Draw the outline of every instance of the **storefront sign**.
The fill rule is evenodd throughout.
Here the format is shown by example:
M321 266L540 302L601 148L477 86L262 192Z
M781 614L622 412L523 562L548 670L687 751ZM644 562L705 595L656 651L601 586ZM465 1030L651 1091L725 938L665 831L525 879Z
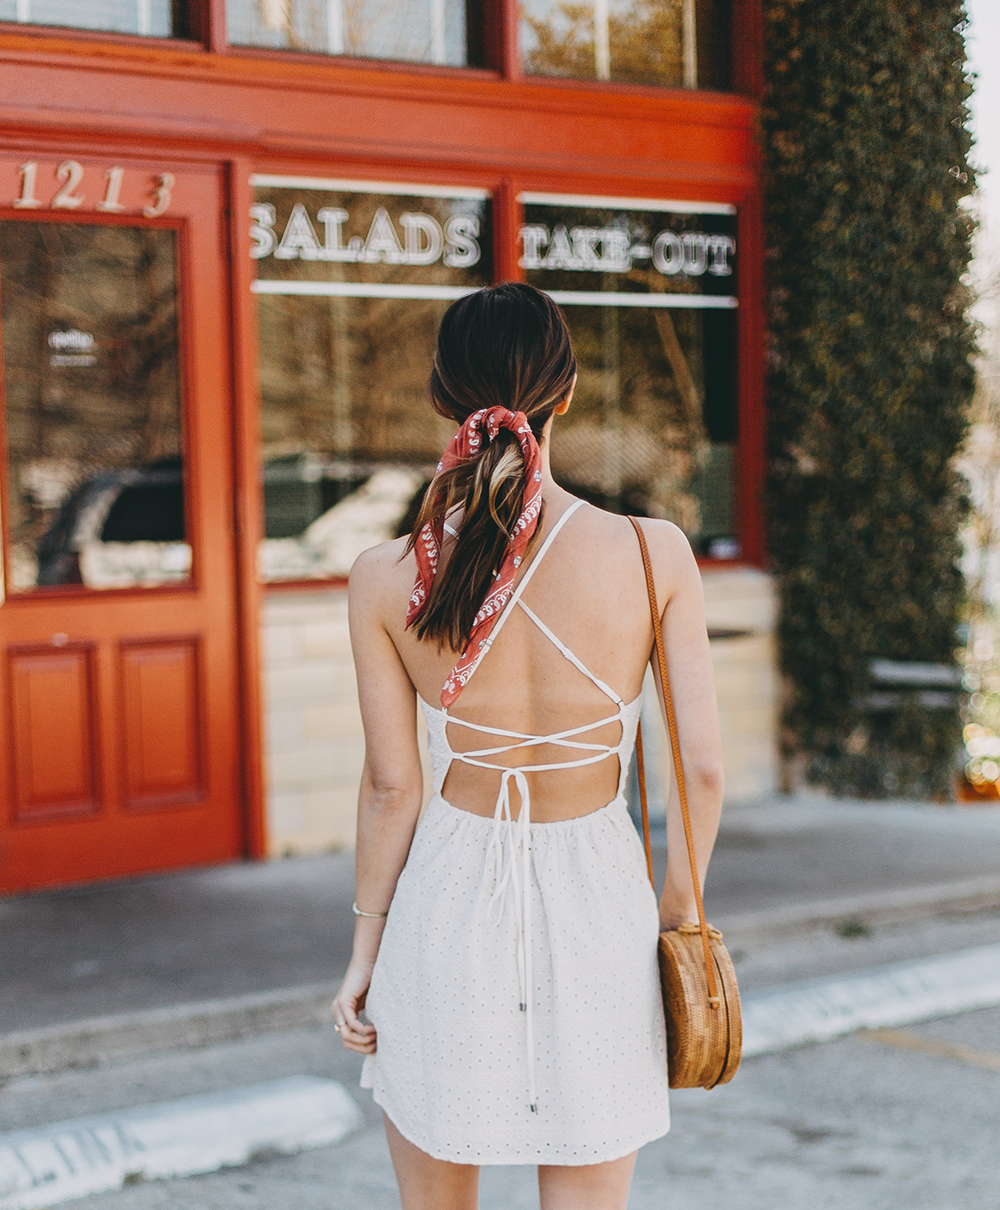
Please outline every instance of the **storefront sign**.
M726 308L737 305L735 282L737 257L735 209L728 205L599 198L524 193L525 222L519 232L520 263L529 281L547 291L561 303L629 306Z
M735 240L731 235L718 233L659 231L650 243L630 243L628 230L615 227L598 228L574 226L568 230L562 222L553 229L541 224L522 226L519 240L524 251L518 263L525 269L542 269L628 273L635 264L650 264L663 275L701 276L707 272L717 276L731 276L733 272L731 259L735 252Z
M254 284L255 292L265 294L313 294L429 298L456 297L489 281L489 216L487 195L483 191L260 175L252 178L256 197L250 211L251 256L258 262L258 279Z
M398 226L384 206L377 207L364 237L355 235L345 238L344 232L351 227L351 212L337 207L319 207L315 217L322 226L323 238L318 238L316 228L304 204L300 202L294 205L279 239L275 226L278 213L272 203L259 203L251 207L251 237L255 241L250 255L257 260L273 255L278 260L328 261L349 264L379 264L425 266L441 261L448 268L466 268L478 264L481 258L479 217L473 214L454 214L442 224L433 214L422 212L404 212L398 216Z

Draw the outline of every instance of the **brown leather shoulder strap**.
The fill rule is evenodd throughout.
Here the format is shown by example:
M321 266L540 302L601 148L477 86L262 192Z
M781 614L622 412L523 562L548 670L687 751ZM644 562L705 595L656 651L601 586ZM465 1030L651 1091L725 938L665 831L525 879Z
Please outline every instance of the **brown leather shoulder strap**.
M684 776L674 707L668 673L660 613L656 597L655 585L647 543L641 526L635 517L629 517L637 535L642 555L654 636L654 645L658 661L674 768L683 822L705 959L710 1001L715 1008L719 1003L714 964L710 950L709 928L705 917ZM639 777L643 819L643 828L648 870L652 881L652 859L648 820L648 809L644 773L644 763L641 751L641 732L637 732L637 770Z

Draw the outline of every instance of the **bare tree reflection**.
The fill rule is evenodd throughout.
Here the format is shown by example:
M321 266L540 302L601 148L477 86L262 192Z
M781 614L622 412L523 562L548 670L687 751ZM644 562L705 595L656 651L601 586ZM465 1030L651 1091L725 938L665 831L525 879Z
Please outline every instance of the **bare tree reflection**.
M122 226L12 221L0 223L0 270L3 299L3 331L10 482L9 513L14 587L24 589L39 584L39 554L53 545L55 529L77 532L61 511L86 483L110 474L121 486L143 467L172 467L171 532L182 526L174 541L183 541L182 457L174 232ZM48 583L79 581L79 567L71 560L45 578Z

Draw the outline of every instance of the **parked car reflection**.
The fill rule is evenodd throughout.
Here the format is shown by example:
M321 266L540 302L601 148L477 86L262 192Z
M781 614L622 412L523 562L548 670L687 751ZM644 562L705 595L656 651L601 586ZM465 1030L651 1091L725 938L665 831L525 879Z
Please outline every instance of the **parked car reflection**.
M318 459L298 458L274 460L264 467L264 487L267 536L260 546L259 569L261 578L270 581L347 577L354 560L365 549L399 535L403 521L414 519L430 475L427 468L390 465L354 464L336 461L323 465Z
M37 546L38 586L81 585L94 588L123 587L167 583L186 579L190 573L191 549L186 541L182 461L173 457L144 466L101 471L89 477L71 492L60 508L55 520Z

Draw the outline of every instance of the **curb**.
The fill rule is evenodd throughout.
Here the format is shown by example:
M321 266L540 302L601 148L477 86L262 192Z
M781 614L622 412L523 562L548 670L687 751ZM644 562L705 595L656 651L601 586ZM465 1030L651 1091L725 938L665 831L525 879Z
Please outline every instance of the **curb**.
M981 878L873 893L717 917L713 921L730 941L757 942L788 938L831 927L846 920L859 921L868 925L910 922L953 911L971 911L1000 906L1000 876L987 876Z
M199 1047L273 1031L312 1027L329 1022L329 1006L338 984L331 981L227 998L201 1001L119 1015L110 1015L0 1035L0 1081L131 1058L157 1052ZM870 924L909 922L949 911L965 911L1000 906L1000 877L991 877L828 900L714 918L730 944L771 941L807 934L851 919Z
M0 1040L0 1080L93 1065L160 1051L198 1047L266 1032L314 1026L329 1021L329 1006L338 985L332 982L185 1004L127 1014L105 1016L1 1035Z
M744 1002L744 1056L749 1058L831 1040L864 1029L876 1029L903 1025L1000 1005L1000 943L916 961L860 971L843 977L792 985L755 993Z
M364 1125L363 1115L346 1088L333 1080L298 1075L218 1093L185 1097L113 1112L63 1121L0 1135L0 1210L41 1210L69 1200L112 1191L134 1183L196 1175L245 1164L260 1155L289 1155L338 1142Z

